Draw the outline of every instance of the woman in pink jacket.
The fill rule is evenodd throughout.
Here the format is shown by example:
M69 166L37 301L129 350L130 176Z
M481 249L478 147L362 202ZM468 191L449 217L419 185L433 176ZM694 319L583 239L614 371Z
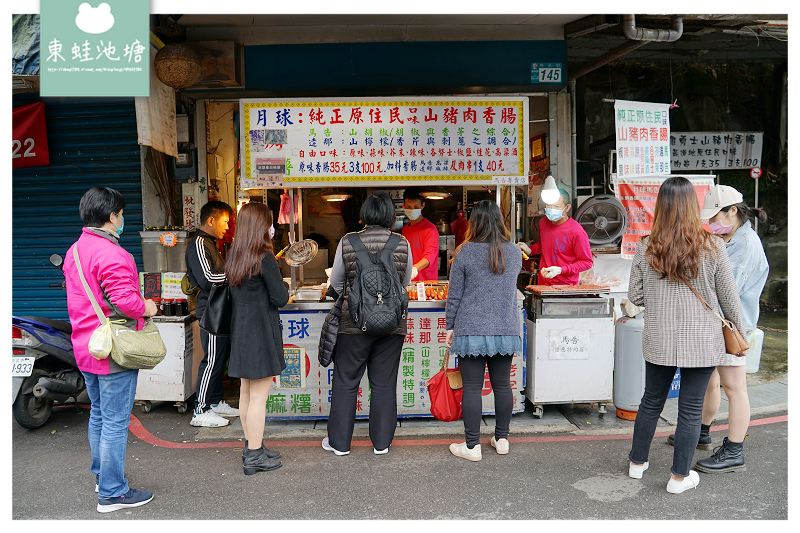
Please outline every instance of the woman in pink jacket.
M138 371L120 367L110 357L103 360L96 360L88 351L89 339L100 323L81 280L72 251L76 247L85 279L104 314L112 320L125 320L125 327L141 329L145 318L156 314L156 307L152 300L144 300L140 294L138 273L133 257L118 244L124 225L123 210L126 201L117 190L103 187L94 187L85 193L80 202L80 214L84 224L81 236L68 250L64 263L68 311L72 329L71 338L78 367L84 376L91 404L88 435L92 456L91 471L96 475L96 490L99 498L97 510L102 513L144 505L153 499L153 493L129 488L124 469L128 427L137 384Z

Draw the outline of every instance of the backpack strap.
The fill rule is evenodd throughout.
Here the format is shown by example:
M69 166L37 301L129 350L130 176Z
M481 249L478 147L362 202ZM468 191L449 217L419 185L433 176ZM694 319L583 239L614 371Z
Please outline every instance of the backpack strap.
M366 249L361 240L359 236L355 233L352 233L347 236L351 245L356 253L357 256L361 255L364 260L374 263L375 262L372 258L372 254Z
M389 238L380 253L381 260L388 266L394 266L396 272L396 266L393 259L393 254L399 244L401 237L398 233L391 232Z

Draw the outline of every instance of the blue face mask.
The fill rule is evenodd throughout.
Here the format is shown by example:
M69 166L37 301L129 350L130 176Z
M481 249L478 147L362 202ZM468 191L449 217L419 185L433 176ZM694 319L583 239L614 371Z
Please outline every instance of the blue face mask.
M557 209L545 208L545 215L551 222L555 222L559 220L563 217L563 209Z
M124 226L124 218L123 216L118 214L117 216L122 220L121 224L118 228L113 222L111 222L114 227L115 227L117 235L120 236L122 235Z

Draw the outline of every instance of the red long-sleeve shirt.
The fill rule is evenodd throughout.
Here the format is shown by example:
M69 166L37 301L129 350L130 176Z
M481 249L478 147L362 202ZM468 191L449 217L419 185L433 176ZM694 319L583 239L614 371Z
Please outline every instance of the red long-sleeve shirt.
M562 273L552 278L546 278L540 274L537 282L542 285L578 285L579 273L590 269L593 265L592 255L587 233L574 219L570 218L562 224L556 226L548 219L544 218L539 221L539 229L540 241L530 246L533 255L541 253L539 269L555 266L561 267Z
M435 225L426 219L425 219L414 225L410 224L403 225L402 234L408 241L411 249L414 264L418 263L424 258L429 260L429 266L423 269L419 269L418 275L415 281L438 280L439 234Z

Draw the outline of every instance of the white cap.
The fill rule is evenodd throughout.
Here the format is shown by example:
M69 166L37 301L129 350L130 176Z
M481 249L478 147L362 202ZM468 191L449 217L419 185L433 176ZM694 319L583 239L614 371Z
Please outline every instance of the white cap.
M710 188L705 197L702 210L700 212L700 218L705 220L713 217L723 208L743 202L743 197L741 193L732 187L724 185L717 185Z

